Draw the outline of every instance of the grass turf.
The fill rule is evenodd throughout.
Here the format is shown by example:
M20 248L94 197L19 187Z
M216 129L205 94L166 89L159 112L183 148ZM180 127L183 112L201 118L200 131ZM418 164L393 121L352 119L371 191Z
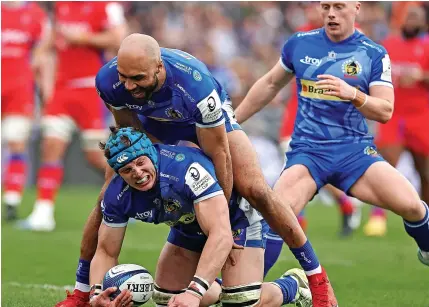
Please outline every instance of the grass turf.
M366 238L360 228L350 239L339 239L336 234L340 223L337 208L317 205L308 207L307 213L309 221L308 235L322 264L326 267L341 307L351 307L387 306L429 307L429 269L418 262L416 255L416 244L406 235L400 218L390 214L387 237L381 238ZM10 224L2 222L2 278L1 307L42 307L53 306L65 297L64 289L44 285L73 285L78 257L82 230L87 216L96 200L99 189L95 187L64 187L58 195L55 215L57 227L53 233L34 233L17 230ZM136 263L144 266L153 274L160 250L165 242L168 231L168 226L155 226L139 222L129 226L120 258L120 263ZM289 268L299 266L288 249L284 247L279 260L267 276L267 280L273 280ZM24 200L19 212L21 217L26 217L31 211L35 195L32 189L25 194ZM368 210L364 209L364 221ZM146 306L153 306L151 301Z

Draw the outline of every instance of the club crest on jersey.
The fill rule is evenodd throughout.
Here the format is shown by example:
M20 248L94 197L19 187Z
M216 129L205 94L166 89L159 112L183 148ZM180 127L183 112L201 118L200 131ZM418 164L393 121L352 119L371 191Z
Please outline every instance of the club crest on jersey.
M232 230L233 239L236 240L238 240L240 235L242 234L243 230L244 229L238 229L236 230Z
M362 67L360 63L356 60L353 58L350 59L345 61L342 65L342 70L344 77L349 78L357 78L362 72Z
M364 153L367 155L374 157L378 157L379 155L375 148L371 146L367 146L364 150Z
M185 159L185 155L180 153L181 154L177 154L175 158L176 161L179 162L183 161Z
M202 79L202 77L200 73L196 70L194 70L193 73L193 78L197 81L201 81Z
M167 198L169 199L164 200L164 210L169 213L180 210L181 206L180 202L178 200L171 198Z
M183 224L188 224L192 223L195 219L195 214L193 213L185 213L187 214L183 214L179 219L178 222L182 223Z
M172 108L168 108L165 110L165 114L170 118L177 119L182 119L183 117L182 113L179 111Z

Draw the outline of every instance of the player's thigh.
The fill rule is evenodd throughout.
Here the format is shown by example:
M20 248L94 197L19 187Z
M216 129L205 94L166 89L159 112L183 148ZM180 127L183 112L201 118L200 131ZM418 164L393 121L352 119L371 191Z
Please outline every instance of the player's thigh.
M234 186L242 196L250 201L254 195L258 190L265 189L267 185L262 173L259 163L257 155L247 135L241 130L236 130L227 133L232 163L234 183Z
M258 248L252 247L244 247L244 249L233 249L231 252L231 257L233 257L235 265L231 264L231 258L228 258L222 269L222 285L226 287L249 284L256 282L260 282L263 280L264 256L264 250L262 247Z
M32 124L32 120L34 108L34 92L31 86L20 88L15 88L11 85L5 84L6 89L2 88L2 93L1 114L2 118L1 129L1 138L9 144L9 149L12 152L21 152L25 149L25 145L30 135Z
M261 285L263 280L264 266L264 250L266 246L267 236L269 229L268 225L263 219L252 223L251 225L243 229L233 231L234 242L245 247L241 250L232 250L231 255L225 263L222 269L222 277L223 281L222 288L222 293L219 300L225 305L229 304L233 304L237 306L249 306L259 301L261 292ZM230 261L233 257L234 261Z
M85 151L94 151L98 149L98 145L100 141L106 141L109 133L108 132L109 112L102 101L93 88L83 88L79 89L74 89L73 102L69 108L69 112L76 123L81 135L82 147Z
M305 165L299 164L295 164L284 170L281 175L274 187L274 191L283 199L287 199L291 204L293 210L296 215L299 214L306 204L313 198L317 191L317 185L315 181L310 173L309 169Z
M7 115L18 115L28 117L32 117L34 113L34 105L35 93L34 88L32 82L28 83L28 80L17 84L2 84L1 110L2 116Z
M48 147L48 152L50 146L56 146L52 144L57 140L67 144L71 141L73 133L76 128L75 122L68 110L68 105L73 103L72 96L65 87L56 87L52 96L46 103L43 110L42 121L42 135L44 139L49 138L49 142L43 147Z
M349 191L350 194L364 202L390 210L402 216L408 216L416 214L421 208L419 196L414 188L408 180L403 175L387 162L383 161L378 161L369 166L369 167L359 179L353 184Z
M181 290L187 287L195 274L198 263L201 254L173 244L169 242L166 242L159 257L155 276L155 283L161 288L168 290Z
M264 251L267 241L267 235L270 229L267 223L263 220L259 220L260 216L257 214L249 214L249 220L255 220L248 227L241 229L233 230L233 237L235 243L244 247L244 249L233 249L230 254L222 269L223 286L228 287L247 284L262 281L264 269Z

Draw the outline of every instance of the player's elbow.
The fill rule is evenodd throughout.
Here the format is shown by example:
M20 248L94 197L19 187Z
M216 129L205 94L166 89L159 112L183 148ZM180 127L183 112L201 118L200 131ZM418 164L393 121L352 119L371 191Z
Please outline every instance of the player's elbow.
M385 124L392 118L394 109L393 104L394 103L389 103L386 107L384 111L381 115L380 122L383 124Z
M385 124L390 120L392 116L390 114L390 116L387 114L383 115L385 114L383 114L380 119L379 121L381 124Z
M269 91L274 95L276 94L283 88L284 84L278 80L275 79L271 74L267 74L265 79L264 80L264 87L268 88Z

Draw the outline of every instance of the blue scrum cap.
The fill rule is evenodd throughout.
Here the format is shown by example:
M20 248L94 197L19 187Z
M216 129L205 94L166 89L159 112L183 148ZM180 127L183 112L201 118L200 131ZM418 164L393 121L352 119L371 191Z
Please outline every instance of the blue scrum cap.
M117 172L122 167L141 156L146 156L151 160L157 170L158 164L158 155L156 150L149 138L143 133L138 131L133 128L120 128L116 133L112 132L106 143L105 149L110 152L110 158L107 159L109 165ZM123 140L129 140L129 143Z

